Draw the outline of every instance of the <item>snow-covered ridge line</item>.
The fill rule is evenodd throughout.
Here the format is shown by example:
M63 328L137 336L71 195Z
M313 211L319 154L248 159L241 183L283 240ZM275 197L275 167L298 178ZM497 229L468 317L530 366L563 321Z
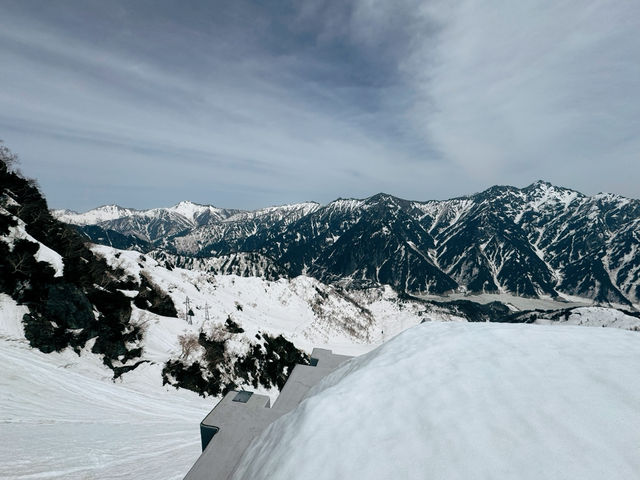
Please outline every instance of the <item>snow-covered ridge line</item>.
M640 222L640 201L609 195L585 196L575 191L539 181L525 188L497 186L475 195L450 200L422 202L409 201L380 193L363 200L339 199L324 206L311 202L273 207L248 212L224 210L184 203L173 209L156 209L99 223L97 228L82 228L88 239L113 246L143 250L158 248L184 255L211 257L247 252L256 252L271 258L290 275L308 274L324 282L363 288L384 284L415 294L441 294L457 292L490 293L505 292L529 297L566 295L588 297L598 304L640 305L640 257L636 248ZM114 231L125 237L110 236L108 231Z
M171 207L159 207L148 209L125 208L115 204L100 206L82 213L67 209L55 209L51 212L61 221L78 225L97 224L101 222L133 215L139 215L152 216L161 211L171 211L191 219L205 211L224 212L235 212L226 218L238 215L248 215L300 209L311 209L315 206L321 207L331 205L341 209L351 209L358 208L371 198L382 196L409 202L422 209L431 213L440 209L441 205L456 204L463 208L476 194L442 200L409 201L384 193L380 193L362 199L352 198L339 198L325 205L312 201L264 207L254 210L238 210L221 208L210 205L200 204L185 200ZM552 203L569 203L577 198L594 199L611 202L617 202L623 205L634 200L614 193L599 193L592 196L588 196L568 188L555 186L541 179L530 185L522 188L508 186L492 187L486 191L498 188L503 188L512 193L526 193L535 192L537 199L534 206L538 207L543 204Z
M142 211L130 208L125 208L115 205L106 205L81 213L65 209L52 210L52 215L59 220L68 223L79 225L84 225L97 224L106 221L113 220L127 216L139 214Z
M210 205L202 205L187 201L182 201L176 205L169 207L163 207L141 210L130 208L124 208L117 205L108 205L99 207L82 213L78 213L71 210L52 210L52 214L58 219L64 222L79 225L85 225L98 224L127 217L137 216L150 218L157 217L171 213L178 215L191 223L196 224L198 217L207 214L215 216L221 219L236 214L238 210L221 209Z
M320 205L315 202L306 202L267 207L251 211L232 209L219 208L212 205L203 205L188 201L182 201L172 207L158 207L144 210L131 208L125 208L118 205L105 205L81 213L66 209L55 209L51 212L56 218L66 223L78 225L90 225L133 216L137 216L150 218L160 216L167 213L177 214L195 224L200 216L207 214L213 215L218 220L222 220L263 215L280 211L284 212L297 210L309 211Z

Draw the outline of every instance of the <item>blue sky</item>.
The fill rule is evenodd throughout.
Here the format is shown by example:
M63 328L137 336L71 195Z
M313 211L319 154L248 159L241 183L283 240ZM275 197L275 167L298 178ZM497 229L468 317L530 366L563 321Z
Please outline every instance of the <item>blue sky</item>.
M458 2L398 0L217 2L213 1L1 1L0 8L0 137L21 159L22 172L38 179L51 206L83 210L109 202L137 208L172 205L184 199L226 207L249 208L309 200L325 203L339 197L365 197L381 191L409 199L440 199L476 192L498 183L525 186L540 178L590 194L607 191L640 198L640 18L640 3L635 0L494 1L462 0Z

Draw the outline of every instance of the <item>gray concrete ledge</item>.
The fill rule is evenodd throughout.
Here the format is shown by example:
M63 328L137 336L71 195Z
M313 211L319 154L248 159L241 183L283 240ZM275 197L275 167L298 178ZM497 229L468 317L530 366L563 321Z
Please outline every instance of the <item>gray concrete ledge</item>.
M228 480L233 473L240 459L252 440L278 418L297 407L306 396L311 388L345 361L353 357L341 355L335 355L329 350L315 348L311 356L313 365L296 365L271 409L269 397L246 392L230 391L202 421L200 425L203 452L186 476L184 480Z

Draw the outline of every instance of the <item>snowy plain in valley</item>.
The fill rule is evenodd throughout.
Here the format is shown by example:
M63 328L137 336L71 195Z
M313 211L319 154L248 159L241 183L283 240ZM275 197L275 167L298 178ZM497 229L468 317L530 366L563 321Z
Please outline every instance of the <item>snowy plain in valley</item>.
M403 479L603 479L639 479L640 469L640 335L616 329L533 325L437 323L426 323L410 329L370 353L351 360L321 382L298 408L276 421L248 448L233 478L259 480L365 478L370 480Z

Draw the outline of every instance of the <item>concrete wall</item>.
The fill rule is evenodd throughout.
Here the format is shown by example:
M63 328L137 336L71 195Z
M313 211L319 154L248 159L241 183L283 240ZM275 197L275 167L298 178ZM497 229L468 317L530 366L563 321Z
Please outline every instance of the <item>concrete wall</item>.
M350 357L341 355L334 355L330 350L314 349L311 356L316 366L296 365L271 409L269 397L255 394L248 395L237 391L229 392L201 422L201 437L204 451L186 476L184 480L225 480L229 479L243 454L253 439L257 436L270 424L284 414L295 408L306 396L311 388Z

